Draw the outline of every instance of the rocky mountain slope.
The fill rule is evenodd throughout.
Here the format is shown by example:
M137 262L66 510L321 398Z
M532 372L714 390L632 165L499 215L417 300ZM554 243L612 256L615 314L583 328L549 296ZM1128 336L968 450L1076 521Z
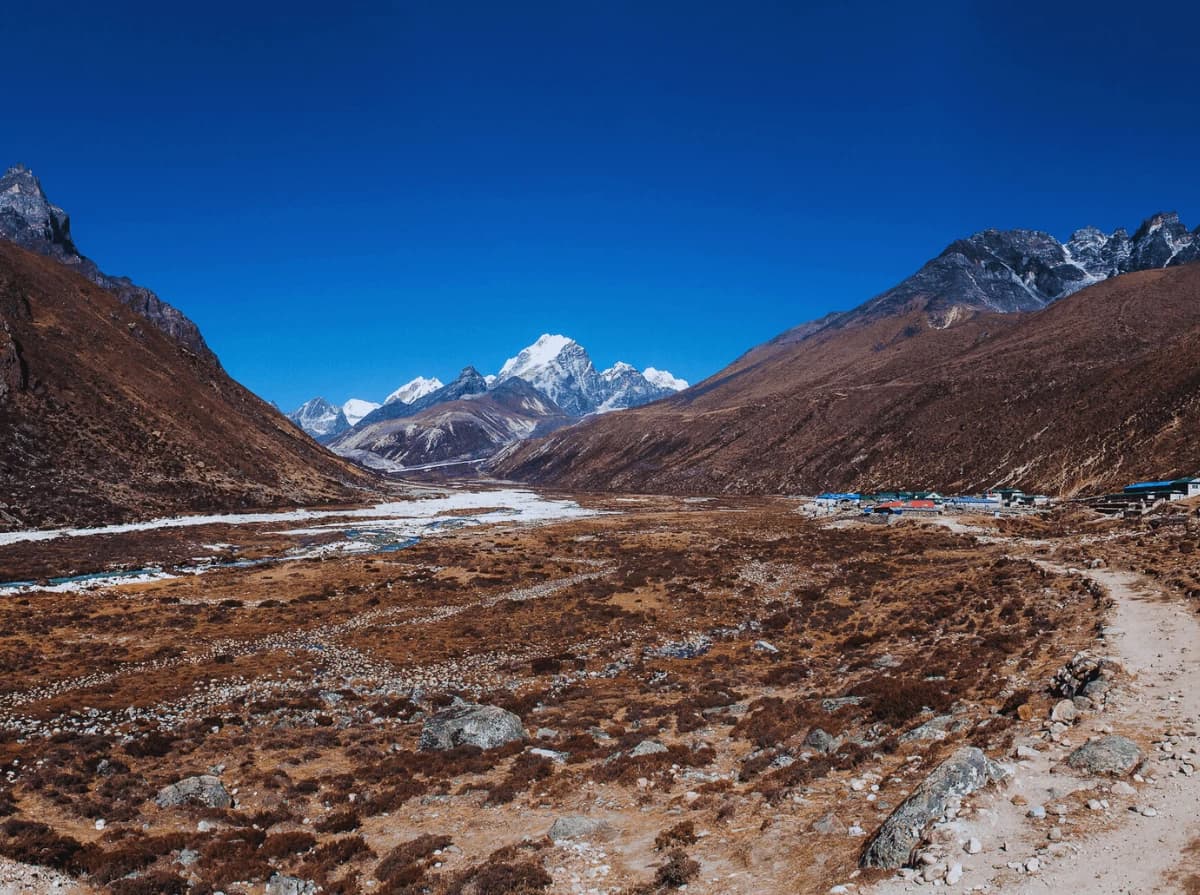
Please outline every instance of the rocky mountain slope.
M38 179L24 165L16 165L0 176L0 238L34 252L52 258L117 296L119 300L191 351L215 363L215 357L204 341L196 324L177 309L163 301L152 291L135 284L125 277L115 277L102 272L94 262L80 254L74 243L67 213L49 201Z
M489 458L513 442L538 434L545 434L574 420L541 392L518 377L501 383L491 390L464 392L459 398L434 403L408 416L378 420L355 428L335 441L333 448L336 452L371 467L392 470ZM465 371L468 380L472 371Z
M0 528L115 522L179 512L343 501L358 496L357 486L372 484L369 474L321 449L266 403L229 378L209 354L193 351L110 292L81 275L78 265L67 265L0 240Z
M1143 476L1197 473L1200 451L1188 436L1200 423L1200 266L1182 264L1196 255L1200 240L1172 215L1156 215L1131 237L1081 230L1065 247L1044 234L990 231L954 244L910 279L852 311L801 326L753 350L707 381L654 405L592 420L507 453L495 467L499 475L563 487L677 492L780 492L900 486L969 490L1006 483L1060 494L1109 487Z

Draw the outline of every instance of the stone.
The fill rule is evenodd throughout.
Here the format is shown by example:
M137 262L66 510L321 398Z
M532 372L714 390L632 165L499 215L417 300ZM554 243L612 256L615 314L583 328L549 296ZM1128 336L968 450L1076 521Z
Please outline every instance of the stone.
M232 808L233 800L217 777L210 775L199 775L186 778L162 788L158 793L155 800L158 806L164 808L188 805L211 808Z
M570 753L542 748L532 748L528 750L530 754L540 757L545 758L560 764L565 763L570 758Z
M1073 751L1067 758L1067 764L1072 768L1094 774L1102 774L1124 776L1132 772L1142 760L1143 756L1137 745L1127 738L1117 735L1109 735L1091 741Z
M1135 787L1124 781L1118 781L1111 786L1111 791L1114 795L1127 796L1131 796L1136 795L1137 791Z
M1064 699L1055 704L1051 711L1050 717L1052 721L1069 724L1074 722L1078 716L1078 710L1072 699Z
M978 854L982 852L982 843L977 837L971 837L964 846L964 850L969 854L974 855Z
M553 841L572 840L586 838L607 832L611 829L606 822L600 819L583 816L564 816L556 819L549 831L548 836Z
M668 751L667 747L660 742L648 739L641 742L631 750L629 754L633 757L640 757L664 753Z
M764 640L759 640L754 643L754 648L755 650L769 654L779 654L779 649L769 642Z
M963 876L963 868L962 864L957 862L950 865L945 875L945 882L949 885L955 885L960 882Z
M845 835L847 832L847 826L832 812L828 812L812 823L812 831L826 835Z
M803 745L813 749L818 752L824 754L829 754L836 751L841 744L841 740L832 736L821 728L813 728L808 733L803 741Z
M268 879L265 890L265 895L315 895L317 888L315 882L279 873L275 873Z
M952 801L957 801L988 784L1005 778L1005 771L976 747L962 747L939 765L896 809L883 823L867 843L860 859L860 866L894 869L905 865L920 842L926 827L943 816Z
M900 742L925 741L939 741L945 739L948 733L964 726L962 722L957 722L953 715L942 715L934 718L904 733L900 738Z
M470 745L487 750L527 738L520 717L499 707L469 703L460 701L434 714L425 721L418 744L421 750L447 750L466 745Z

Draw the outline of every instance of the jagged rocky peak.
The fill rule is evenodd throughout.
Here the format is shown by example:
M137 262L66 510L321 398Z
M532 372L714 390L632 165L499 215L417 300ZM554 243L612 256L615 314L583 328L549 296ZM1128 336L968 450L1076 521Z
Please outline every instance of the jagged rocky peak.
M71 238L69 217L64 210L50 203L39 181L30 169L18 163L6 171L0 179L0 235L25 248L34 249L41 244L74 255L78 254Z
M887 315L915 306L925 309L933 320L944 320L952 309L961 317L971 310L1007 313L1037 310L1090 285L1124 273L1167 267L1200 260L1200 230L1190 232L1175 213L1159 213L1146 220L1131 238L1123 228L1108 234L1093 226L1077 230L1065 244L1048 233L1030 230L985 230L950 244L944 251L903 282L852 311L834 318L832 324Z
M329 440L343 433L351 427L342 409L335 406L322 397L317 397L305 402L287 417L308 434L319 441Z
M1157 214L1146 220L1133 236L1129 264L1131 270L1161 268L1200 259L1200 229L1190 232L1174 211Z
M71 235L69 218L64 210L50 202L37 177L25 165L14 165L0 179L0 237L25 249L55 259L113 294L123 303L192 352L216 362L194 322L150 290L135 284L127 278L107 275L90 259L80 254Z

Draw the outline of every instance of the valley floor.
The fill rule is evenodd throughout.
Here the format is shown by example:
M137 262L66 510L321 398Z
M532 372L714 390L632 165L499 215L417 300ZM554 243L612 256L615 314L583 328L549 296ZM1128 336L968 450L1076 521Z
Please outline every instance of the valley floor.
M0 891L156 893L531 893L745 893L920 890L920 875L856 869L865 841L937 764L963 745L979 746L1010 772L1005 783L960 800L926 832L938 882L997 891L1200 891L1196 723L1200 717L1197 529L1074 518L876 525L806 518L791 500L564 497L489 491L432 498L445 505L313 518L215 519L0 544L0 769ZM421 750L421 731L457 697L517 714L529 738L492 749ZM1066 717L1049 687L1056 673L1085 648L1124 666L1107 698ZM1107 731L1131 737L1150 757L1130 780L1079 777L1062 764L1071 749ZM199 774L233 803L160 805L172 784ZM112 572L148 569L159 574L121 582Z

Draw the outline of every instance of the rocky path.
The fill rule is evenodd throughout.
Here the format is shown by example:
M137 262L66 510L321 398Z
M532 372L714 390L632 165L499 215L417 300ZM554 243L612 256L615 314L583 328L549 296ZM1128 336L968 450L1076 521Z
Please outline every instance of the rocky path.
M1114 601L1109 626L1102 632L1096 651L1120 660L1130 679L1115 689L1102 712L1085 712L1076 726L1056 734L1019 740L1010 780L999 790L976 799L969 809L933 830L933 839L951 854L947 865L962 864L962 874L954 873L955 888L1024 893L1086 892L1095 895L1189 891L1183 880L1200 872L1200 861L1190 848L1200 837L1200 624L1188 607L1134 573L1107 569L1070 570L1043 560L1034 560L1056 572L1085 575L1104 587ZM1130 782L1079 776L1061 763L1071 751L1091 738L1109 733L1124 734L1142 745L1150 760ZM928 887L917 879L892 878L874 887L876 893L911 892ZM1013 539L1014 548L1031 546Z

